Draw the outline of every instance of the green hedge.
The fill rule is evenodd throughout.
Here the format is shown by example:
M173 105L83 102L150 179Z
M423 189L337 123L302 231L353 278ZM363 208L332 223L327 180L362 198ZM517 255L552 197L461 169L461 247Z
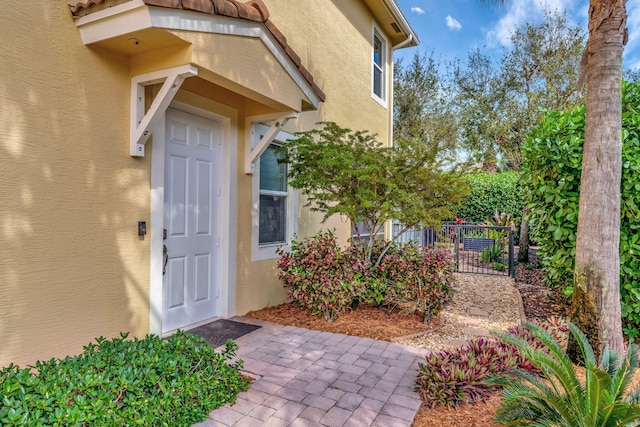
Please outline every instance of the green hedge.
M134 425L155 426L189 426L205 420L211 410L228 402L234 403L238 392L247 389L249 381L239 373L243 362L227 363L234 357L237 346L229 340L223 352L217 353L202 339L180 331L166 340L154 335L142 339L126 340L127 334L112 340L100 338L85 347L83 353L78 356L39 362L31 369L11 365L0 370L0 426L125 426Z
M468 222L482 222L494 216L495 211L508 213L518 223L522 215L523 202L520 193L518 180L520 175L516 172L503 172L494 174L486 173L481 173L470 175L467 177L471 190L468 196L462 200L460 209L455 212L456 216Z
M585 114L584 107L566 112L550 112L545 115L540 125L532 130L523 149L525 161L522 184L530 189L528 203L531 209L530 220L540 249L549 284L558 287L568 287L572 285L575 262L575 243L576 239L583 140L584 136ZM622 315L625 322L625 333L631 337L637 336L640 325L640 225L638 221L640 210L640 84L624 82L623 87L623 107L622 122L623 132L621 202L621 229L620 248Z

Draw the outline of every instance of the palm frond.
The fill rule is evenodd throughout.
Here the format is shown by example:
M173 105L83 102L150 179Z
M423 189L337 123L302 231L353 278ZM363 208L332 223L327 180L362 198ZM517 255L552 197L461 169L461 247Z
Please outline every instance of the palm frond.
M637 368L640 362L640 358L638 346L634 343L630 343L625 357L621 363L620 363L617 371L613 377L612 394L617 398L622 398L626 392ZM640 392L640 388L636 391Z
M556 340L545 330L535 325L524 324L543 345L544 349L535 349L523 339L511 335L495 334L505 342L515 346L521 354L540 370L546 381L532 373L519 370L511 371L501 379L496 379L494 383L503 387L502 395L503 399L496 413L496 421L512 425L551 427L552 426L582 427L589 426L615 427L629 425L640 420L640 388L632 392L623 400L624 395L630 379L640 360L638 347L632 344L623 360L618 353L607 348L603 353L600 364L596 364L594 351L585 335L574 325L569 322L569 329L577 341L585 359L586 373L584 386L578 379L574 367L568 356Z
M578 327L571 322L568 322L568 326L571 332L577 341L582 353L584 357L585 367L587 370L591 369L596 366L597 362L596 360L595 353L586 336Z

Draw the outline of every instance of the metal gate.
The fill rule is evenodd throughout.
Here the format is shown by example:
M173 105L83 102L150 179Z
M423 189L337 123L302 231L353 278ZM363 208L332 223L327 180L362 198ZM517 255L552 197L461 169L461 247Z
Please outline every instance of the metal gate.
M457 272L497 275L514 277L515 273L514 254L514 231L512 227L462 224L448 222L443 224L439 230L432 228L410 230L401 236L398 241L405 242L412 241L421 246L428 247L434 247L450 249L454 255ZM401 227L394 225L394 232Z

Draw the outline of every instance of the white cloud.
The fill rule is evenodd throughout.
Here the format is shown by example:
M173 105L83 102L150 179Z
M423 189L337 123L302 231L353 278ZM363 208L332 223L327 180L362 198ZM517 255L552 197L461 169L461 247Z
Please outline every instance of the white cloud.
M448 28L458 31L462 28L462 26L459 21L458 21L454 18L448 15L446 18L446 24Z
M627 11L627 26L629 37L628 42L624 50L624 65L628 68L640 68L640 0L628 0L626 5Z
M411 10L413 12L421 15L426 13L425 12L425 11L419 7L412 7Z
M511 43L510 38L514 29L526 22L542 18L544 9L555 9L567 11L567 16L572 23L579 25L587 32L588 10L588 3L583 0L509 0L505 5L502 16L496 24L487 31L486 38L487 45L493 47L509 47ZM628 68L640 68L640 0L627 0L626 6L627 12L627 24L629 39L624 51L624 60L623 67Z
M535 20L542 17L544 10L549 9L554 10L567 11L567 15L571 21L585 22L588 10L588 6L585 2L578 0L513 0L506 3L506 12L493 27L487 33L486 39L489 46L511 46L510 38L514 30L528 21Z

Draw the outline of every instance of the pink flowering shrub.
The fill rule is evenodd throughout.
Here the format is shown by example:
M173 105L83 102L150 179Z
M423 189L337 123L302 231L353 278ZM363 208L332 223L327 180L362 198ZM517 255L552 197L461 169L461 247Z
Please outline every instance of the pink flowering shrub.
M453 255L449 250L420 248L412 244L401 245L397 244L391 247L382 258L377 266L373 265L368 273L373 280L384 283L385 294L382 304L390 306L398 305L407 308L423 311L425 323L441 311L451 300L455 279L453 274L454 270ZM377 259L374 247L374 255L373 259Z
M383 254L384 247L382 243L375 244L370 257L363 246L352 243L345 249L340 249L333 233L325 232L292 244L291 252L279 251L279 277L287 288L289 297L305 309L328 320L333 320L343 311L356 306L359 301L394 307L399 306L405 309L422 311L427 321L436 314L450 301L454 282L452 256L449 251L417 248L413 245L393 245Z
M330 232L325 232L298 242L293 241L290 254L278 248L278 253L281 257L278 264L280 271L279 276L288 292L289 297L305 309L327 320L332 321L336 319L339 313L349 308L363 291L365 283L355 280L358 273L364 269L363 261L355 256L356 252L350 250L342 251L338 245L335 236Z

